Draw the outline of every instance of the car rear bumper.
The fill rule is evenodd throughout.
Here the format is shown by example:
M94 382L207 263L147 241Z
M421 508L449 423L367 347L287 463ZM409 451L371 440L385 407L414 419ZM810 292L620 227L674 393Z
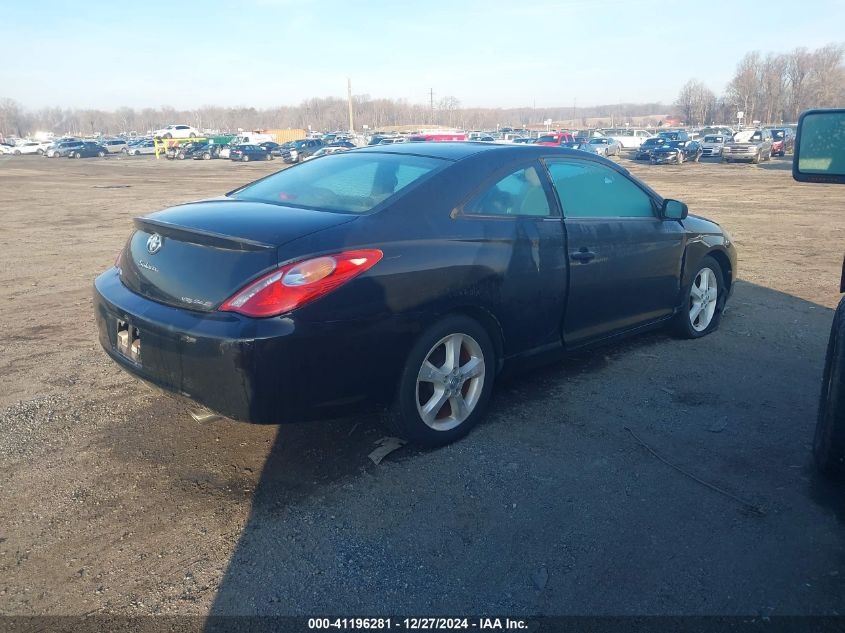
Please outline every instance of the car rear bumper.
M127 372L165 390L179 394L231 419L260 423L283 423L341 416L386 405L391 399L414 329L398 316L362 321L311 323L289 316L253 319L229 312L195 312L154 302L129 290L121 282L115 267L99 276L94 283L94 308L100 343L108 355ZM140 333L141 351L138 363L117 351L118 321L126 322Z

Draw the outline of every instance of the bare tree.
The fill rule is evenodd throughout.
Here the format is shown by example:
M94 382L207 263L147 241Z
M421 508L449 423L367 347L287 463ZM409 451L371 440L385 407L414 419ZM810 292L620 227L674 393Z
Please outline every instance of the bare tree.
M744 112L744 120L751 122L759 115L759 104L762 84L761 77L761 61L759 52L755 51L745 55L739 63L734 77L727 87L726 99L739 110Z
M438 108L440 111L446 113L446 117L448 118L448 124L451 128L453 124L453 118L455 113L460 107L460 102L455 96L446 96L439 101Z
M812 55L804 48L797 48L788 55L786 71L788 84L789 112L792 120L797 120L799 114L805 108L807 88L812 65Z
M785 103L787 91L787 82L786 73L788 62L786 55L769 54L762 63L760 68L761 88L760 98L764 111L762 115L763 120L768 123L782 122L784 118Z
M695 125L706 124L712 117L715 109L716 101L715 94L702 83L693 79L685 84L676 100L675 104L683 114L685 122L689 125Z

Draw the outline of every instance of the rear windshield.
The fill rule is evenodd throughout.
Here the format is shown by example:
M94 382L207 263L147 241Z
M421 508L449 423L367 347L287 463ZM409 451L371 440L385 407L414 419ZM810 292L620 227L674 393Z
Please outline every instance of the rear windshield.
M342 213L365 214L416 181L442 166L447 165L448 161L427 157L408 155L345 152L328 155L318 160L309 161L277 173L231 193L230 197Z

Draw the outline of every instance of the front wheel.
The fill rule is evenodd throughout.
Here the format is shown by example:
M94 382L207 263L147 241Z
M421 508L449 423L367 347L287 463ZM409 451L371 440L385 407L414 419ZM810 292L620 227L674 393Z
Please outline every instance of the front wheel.
M697 163L700 162L702 156L702 152L700 151L695 154L694 161L695 162Z
M813 455L817 469L825 475L832 477L841 477L845 472L845 402L842 397L845 378L845 326L845 303L841 302L835 312L827 349L813 445Z
M483 416L492 392L496 364L494 347L486 330L476 321L461 314L445 318L429 327L419 338L411 350L399 379L396 397L386 419L387 426L400 437L424 446L442 446L463 437Z
M683 338L699 338L710 333L718 328L725 299L724 276L720 265L715 259L706 255L698 264L688 284L684 295L686 299L675 319L675 329Z
M243 163L244 162L249 162L250 158L247 154L244 154L241 159Z
M677 164L681 165L684 161L684 156L682 152L679 152L677 156Z
M101 158L105 156L105 152L101 151L98 152L98 157L102 157Z

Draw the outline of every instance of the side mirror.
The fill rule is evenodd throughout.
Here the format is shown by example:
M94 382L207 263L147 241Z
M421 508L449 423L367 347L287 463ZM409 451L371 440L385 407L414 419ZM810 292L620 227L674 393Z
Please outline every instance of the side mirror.
M810 110L803 113L799 119L792 170L794 179L801 182L832 183L845 184L845 109L831 109L827 110Z
M663 219L678 220L682 220L688 217L688 206L684 203L680 201L672 199L664 199L661 210L661 216Z

